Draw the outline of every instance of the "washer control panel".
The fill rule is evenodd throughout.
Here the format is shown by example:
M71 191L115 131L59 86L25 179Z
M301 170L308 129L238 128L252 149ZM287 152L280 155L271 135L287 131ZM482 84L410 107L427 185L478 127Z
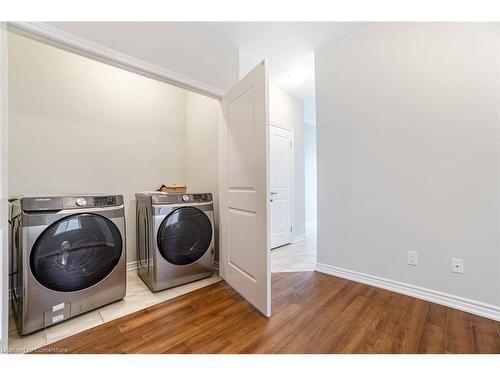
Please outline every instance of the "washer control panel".
M56 211L66 209L75 209L100 207L117 206L123 205L123 195L82 195L80 196L60 196L24 197L20 198L22 210L30 212L41 211Z
M97 197L94 197L94 204L96 207L109 206L113 206L117 204L116 196L101 196Z

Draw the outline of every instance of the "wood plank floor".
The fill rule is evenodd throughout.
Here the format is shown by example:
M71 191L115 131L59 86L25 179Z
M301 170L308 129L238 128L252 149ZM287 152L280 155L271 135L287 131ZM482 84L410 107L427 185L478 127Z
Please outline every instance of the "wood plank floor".
M273 300L273 316L267 320L223 281L99 326L49 345L45 349L63 348L70 353L500 353L500 323L463 312L392 292L316 272L274 273L272 280Z

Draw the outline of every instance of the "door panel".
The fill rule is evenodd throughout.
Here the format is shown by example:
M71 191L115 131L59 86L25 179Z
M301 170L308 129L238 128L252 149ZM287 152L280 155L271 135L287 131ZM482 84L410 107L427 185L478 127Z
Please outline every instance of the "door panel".
M268 164L269 142L268 111L268 95L266 67L263 61L222 98L223 121L221 122L220 141L220 220L221 274L230 285L265 315L270 316L271 310L269 242L268 199Z
M254 190L255 171L254 154L255 138L253 118L253 86L250 86L247 90L240 94L240 96L230 103L227 108L227 117L231 126L229 134L228 151L228 164L227 175L229 187L233 189L244 189L250 192Z
M257 273L256 257L254 255L257 250L257 244L254 235L256 230L255 221L255 213L229 208L228 217L228 240L229 264L237 269L245 275L254 280Z
M271 126L270 133L270 154L271 192L271 248L282 246L291 243L292 237L291 214L291 202L292 148L292 138L291 131L280 128L281 127Z

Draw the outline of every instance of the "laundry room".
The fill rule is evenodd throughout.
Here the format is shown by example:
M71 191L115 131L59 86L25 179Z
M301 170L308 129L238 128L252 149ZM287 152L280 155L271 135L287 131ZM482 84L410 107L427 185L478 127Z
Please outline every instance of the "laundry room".
M122 195L124 210L123 246L127 257L122 257L127 269L127 294L124 300L104 307L105 311L95 310L71 321L23 337L17 336L12 320L9 328L13 340L32 340L26 347L34 347L46 344L120 316L207 284L213 278L163 293L152 294L137 276L136 193L156 191L161 185L185 186L191 200L213 200L213 208L207 233L211 256L205 277L210 276L217 261L218 130L220 118L220 101L210 97L92 59L13 33L8 33L9 87L9 196L14 197L69 196L96 204L103 196L114 202ZM180 285L199 278L183 278ZM70 220L66 224L66 229L75 223ZM172 220L182 220L181 213Z

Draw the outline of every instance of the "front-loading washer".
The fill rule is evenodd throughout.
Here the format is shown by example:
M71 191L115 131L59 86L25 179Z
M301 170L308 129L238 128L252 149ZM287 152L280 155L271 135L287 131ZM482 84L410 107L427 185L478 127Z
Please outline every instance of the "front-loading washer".
M152 291L158 291L212 276L214 268L214 211L211 193L191 194L173 194L157 192L146 192L136 194L136 200L137 252L138 274Z
M126 265L125 224L123 198L121 195L80 195L76 196L49 196L27 197L10 200L10 241L11 295L13 311L19 333L24 335L44 328L123 298L126 292Z

